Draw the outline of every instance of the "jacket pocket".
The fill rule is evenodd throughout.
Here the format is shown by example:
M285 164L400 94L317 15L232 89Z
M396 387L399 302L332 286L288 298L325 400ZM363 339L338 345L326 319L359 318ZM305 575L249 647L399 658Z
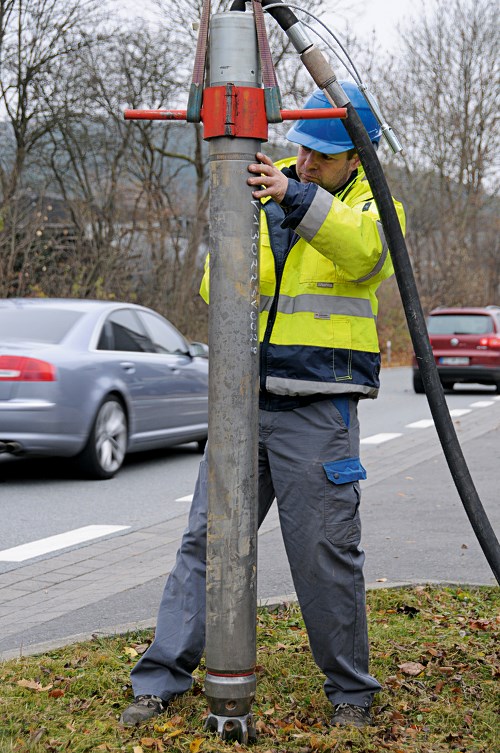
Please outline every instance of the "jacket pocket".
M325 475L325 536L334 545L341 547L359 546L361 537L361 526L359 512L360 496L359 481L366 478L366 472L361 463L359 457L354 457L341 460L327 462L323 464Z

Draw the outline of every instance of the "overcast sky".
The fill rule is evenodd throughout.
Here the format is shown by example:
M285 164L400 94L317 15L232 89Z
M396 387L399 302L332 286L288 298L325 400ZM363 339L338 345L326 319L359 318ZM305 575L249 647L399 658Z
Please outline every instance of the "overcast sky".
M430 8L437 0L351 0L352 9L348 12L343 13L338 27L339 35L345 27L345 21L352 25L358 36L362 38L366 35L368 37L374 29L380 43L387 51L395 49L396 39L395 31L398 23L402 22L420 9L425 1ZM146 18L154 18L154 6L152 0L118 0L124 12L130 17L140 15ZM289 0L295 5L302 6L307 10L307 3L302 3L297 0ZM325 0L324 6L328 8L329 2Z
M396 36L396 31L398 24L404 23L408 17L417 14L423 8L423 0L364 0L356 5L358 9L347 15L351 19L359 36L370 35L373 28L381 45L389 51L395 48ZM429 8L433 4L434 0L428 0L427 4Z

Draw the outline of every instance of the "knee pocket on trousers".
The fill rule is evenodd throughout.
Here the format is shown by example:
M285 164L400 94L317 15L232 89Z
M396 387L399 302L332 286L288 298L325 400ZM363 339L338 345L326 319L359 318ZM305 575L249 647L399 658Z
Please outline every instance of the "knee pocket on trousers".
M344 460L327 462L322 465L325 471L325 534L327 539L336 546L358 546L361 538L361 527L359 511L360 495L359 480L366 478L366 472L358 458L349 458Z

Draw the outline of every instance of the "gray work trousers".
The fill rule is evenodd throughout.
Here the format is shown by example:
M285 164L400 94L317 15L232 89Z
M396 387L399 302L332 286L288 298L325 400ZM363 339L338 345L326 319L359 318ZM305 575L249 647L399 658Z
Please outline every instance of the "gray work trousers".
M326 677L325 693L334 705L343 702L369 707L380 685L368 672L368 646L363 569L364 554L359 545L361 531L359 515L360 494L358 481L363 471L359 461L359 425L357 417L357 399L334 398L286 411L259 411L259 526L276 497L282 534L297 596L306 626L314 659ZM154 642L133 669L131 675L134 695L149 694L168 700L192 687L192 673L202 657L205 639L205 583L207 492L207 464L205 458L201 463L188 522L174 567L168 578L160 605Z

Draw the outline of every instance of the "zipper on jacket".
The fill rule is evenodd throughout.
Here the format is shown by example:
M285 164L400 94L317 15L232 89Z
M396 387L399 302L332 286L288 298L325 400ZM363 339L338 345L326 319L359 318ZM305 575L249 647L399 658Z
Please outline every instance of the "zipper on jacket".
M276 317L281 284L284 268L289 254L293 246L300 238L297 233L293 232L289 242L288 247L284 254L278 260L273 246L275 240L274 229L274 225L271 217L267 216L267 222L270 239L270 244L274 259L276 283L274 296L270 308L265 332L260 347L260 362L259 366L260 380L260 392L266 393L267 356L271 333L273 328ZM341 201L343 201L355 184L359 173L357 168L342 187L333 195ZM295 168L295 164L291 167Z

